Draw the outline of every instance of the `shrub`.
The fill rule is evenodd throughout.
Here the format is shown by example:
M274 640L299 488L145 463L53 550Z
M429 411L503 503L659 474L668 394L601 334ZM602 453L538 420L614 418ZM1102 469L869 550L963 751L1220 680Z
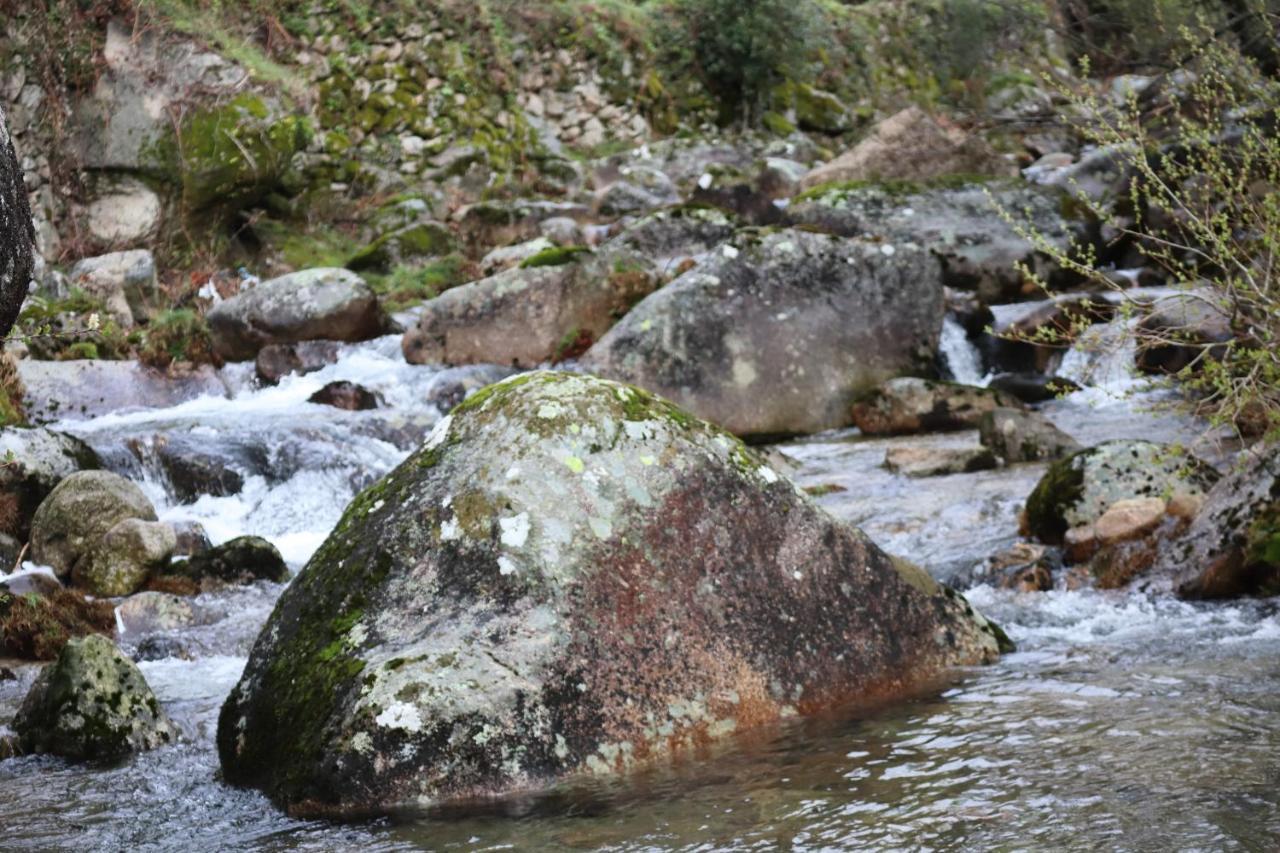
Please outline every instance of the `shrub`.
M1191 328L1152 328L1150 324L1133 325L1124 342L1136 340L1141 353L1159 347L1181 347L1193 353L1174 375L1196 410L1218 426L1229 425L1248 433L1280 437L1280 135L1280 80L1267 75L1234 41L1208 32L1183 29L1180 73L1170 76L1165 86L1138 96L1132 93L1122 107L1080 91L1068 92L1083 119L1078 128L1087 141L1115 152L1126 173L1127 193L1109 206L1080 192L1077 200L1116 240L1130 240L1149 265L1160 269L1184 300L1199 303L1229 326L1228 341L1199 338ZM1021 231L1066 268L1099 285L1114 287L1090 248L1056 249L1032 230ZM1126 312L1136 310L1130 301L1123 302Z
M138 359L142 364L164 370L175 362L186 362L194 364L221 364L214 350L212 338L204 317L189 309L173 309L162 313L152 320L146 330L142 344L138 351Z
M696 76L721 103L722 118L755 123L765 114L774 86L787 79L807 79L806 66L820 28L820 10L814 0L671 0L660 10L659 42L664 51L664 61L673 77Z

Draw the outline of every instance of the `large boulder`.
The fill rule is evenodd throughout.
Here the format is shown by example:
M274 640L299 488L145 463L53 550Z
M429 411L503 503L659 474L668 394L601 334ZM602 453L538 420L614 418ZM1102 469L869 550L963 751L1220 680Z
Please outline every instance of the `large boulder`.
M674 267L685 258L700 256L734 236L738 225L736 217L729 212L716 207L693 204L686 204L660 210L643 217L626 227L611 243L635 251L662 267Z
M1205 462L1173 447L1140 440L1114 440L1079 451L1051 465L1026 501L1026 526L1032 535L1046 543L1059 544L1068 529L1095 523L1116 501L1146 497L1196 496L1204 494L1219 478L1218 472Z
M0 431L0 457L11 460L0 466L0 532L25 542L29 534L32 517L42 502L60 481L77 471L98 468L100 464L97 454L84 442L69 435L40 428L5 428Z
M87 566L108 531L127 518L156 522L155 509L148 498L135 484L116 474L105 471L81 471L69 475L56 486L36 511L31 523L30 556L35 563L48 566L62 579L70 577L79 565Z
M50 361L23 359L18 364L18 371L26 390L26 409L33 423L68 418L88 418L120 410L164 408L204 396L225 397L229 395L228 385L212 365L189 367L172 366L164 371L149 368L132 361L81 360L67 361Z
M218 356L230 361L243 361L253 358L266 345L314 340L360 341L375 337L387 330L387 321L370 286L356 274L340 268L316 268L293 273L265 281L218 304L209 313L207 318Z
M925 368L935 355L943 319L944 301L938 263L921 247L847 240L801 230L781 230L765 233L743 232L698 266L643 300L584 356L584 367L603 376L632 383L670 398L694 413L740 435L807 433L849 424L854 400L887 378Z
M831 182L894 180L920 180L955 174L1014 175L1017 168L1002 158L981 139L930 115L914 105L878 123L865 138L849 151L809 172L800 183L805 189Z
M4 108L0 105L0 337L7 335L16 320L30 284L34 262L34 246L35 234L22 170L11 140Z
M996 390L952 382L922 379L915 377L898 377L882 384L855 404L852 410L852 422L866 435L889 435L976 428L984 415L1000 407L1017 407L1020 403L1014 398Z
M659 281L646 264L633 257L597 256L582 249L554 247L526 260L521 266L448 291L423 305L417 325L405 333L402 344L406 361L421 364L455 364L488 363L528 367L577 355L597 340L636 302L652 291Z
M126 596L138 591L152 574L164 570L177 546L176 534L171 526L165 523L134 518L126 518L113 525L88 552L86 557L76 562L72 574L73 583L89 594L100 597Z
M1164 544L1157 559L1157 570L1162 574L1174 577L1177 594L1189 598L1219 598L1253 594L1280 594L1280 455L1273 446L1261 445L1243 456L1240 464L1210 490L1200 511L1182 536Z
M26 752L50 753L76 760L109 760L168 744L176 740L176 732L138 668L107 638L94 634L67 642L57 661L41 673L24 700L13 725Z
M279 599L220 715L217 742L226 780L260 788L295 815L348 816L527 788L578 773L621 770L705 744L706 740L801 713L904 694L955 665L989 661L998 653L998 631L920 570L897 565L858 530L832 519L740 442L641 390L580 375L536 372L495 384L461 404L401 466L353 501L335 531Z
M1020 180L983 182L968 178L959 182L948 181L937 184L902 184L834 185L813 190L787 209L791 221L844 236L875 236L895 242L917 242L934 252L942 262L945 283L952 288L975 292L981 300L991 303L1025 298L1026 278L1017 266L1022 264L1056 283L1056 263L1001 217L1001 210L1014 217L1021 227L1028 227L1064 252L1069 247L1069 231L1061 213L1063 197L1062 191L1031 185Z

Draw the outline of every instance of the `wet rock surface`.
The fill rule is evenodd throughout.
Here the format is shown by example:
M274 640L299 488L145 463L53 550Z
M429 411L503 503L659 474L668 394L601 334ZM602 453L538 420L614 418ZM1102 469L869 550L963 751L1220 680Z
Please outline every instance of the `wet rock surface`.
M1171 497L1178 494L1203 495L1220 478L1218 472L1206 463L1174 448L1140 440L1116 440L1087 448L1052 464L1026 502L1027 527L1032 535L1047 543L1059 543L1069 528L1096 522L1116 501L1146 497Z
M377 394L357 384L347 381L335 381L327 384L308 398L308 402L329 406L350 411L360 411L374 409L380 407L380 400Z
M304 341L290 344L271 344L264 347L259 351L255 359L255 374L265 384L274 385L287 375L294 374L302 375L316 371L338 360L339 344L333 341Z
M491 386L454 410L415 454L353 503L328 541L283 594L219 720L218 747L227 781L261 788L296 815L354 815L530 787L574 774L619 771L776 718L897 694L955 664L991 660L998 651L997 631L921 571L898 566L857 530L833 520L738 441L642 391L584 376L534 372Z
M978 423L980 442L1007 463L1012 463L1059 459L1083 449L1077 441L1058 428L1042 414L1021 409L998 407L984 413Z
M257 536L242 536L210 548L174 565L171 571L178 576L188 578L204 587L215 588L221 585L234 585L251 583L258 580L267 580L278 583L286 582L291 575L280 553L269 541Z
M882 245L789 229L759 234L744 231L701 264L643 300L582 358L582 367L603 376L629 382L670 398L693 413L740 435L795 434L848 425L854 400L888 377L915 371L934 356L942 323L943 293L936 262L922 249L906 246L889 253Z
M901 447L887 450L884 465L891 471L910 477L928 477L987 470L997 467L999 461L987 447L950 448L923 448Z
M218 372L208 365L162 372L147 368L131 361L44 361L25 359L19 363L19 373L26 388L27 410L32 421L38 423L65 418L88 418L120 410L167 407L203 396L227 396L228 388Z
M93 635L68 642L56 662L43 671L27 695L13 724L25 752L51 753L75 760L114 760L134 752L156 748L174 741L177 734L138 668L105 637Z

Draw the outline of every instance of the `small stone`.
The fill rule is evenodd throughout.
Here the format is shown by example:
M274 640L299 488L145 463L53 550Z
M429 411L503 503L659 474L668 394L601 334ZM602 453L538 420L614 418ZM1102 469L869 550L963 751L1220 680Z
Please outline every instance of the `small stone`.
M895 447L887 450L884 464L890 471L912 477L926 477L988 470L996 467L998 463L989 449L981 447L946 448Z
M308 402L316 403L350 411L359 411L379 408L380 400L377 394L357 384L347 381L336 381L327 384L308 398Z

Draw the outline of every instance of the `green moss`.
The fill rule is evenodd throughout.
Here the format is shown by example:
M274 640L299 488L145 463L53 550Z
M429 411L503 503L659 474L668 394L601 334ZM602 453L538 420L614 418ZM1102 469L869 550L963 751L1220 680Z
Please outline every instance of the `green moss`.
M406 226L384 235L352 255L345 264L346 268L356 271L376 270L386 271L399 264L411 263L417 260L448 255L454 252L456 243L452 233L443 225L433 222L427 222Z
M846 492L846 488L837 484L828 483L805 487L804 491L808 494L815 497L820 497L832 494Z
M269 249L278 253L283 261L293 269L307 269L321 267L341 267L359 247L359 242L349 234L333 227L319 226L310 227L297 223L273 219L263 219L254 224L254 233Z
M591 253L590 248L583 246L556 246L545 249L526 259L520 265L521 269L559 266L566 265L575 261L582 255Z
M762 118L762 123L767 130L772 133L779 136L788 136L797 130L796 126L780 113L771 111L764 114Z
M138 352L139 361L149 366L163 369L175 362L198 364L221 364L214 350L212 336L203 316L190 309L171 309L160 314L148 324L143 343Z
M454 287L472 280L475 276L473 266L461 255L456 253L432 260L420 266L401 265L393 268L389 274L365 273L366 279L378 295L380 303L390 311L402 310L432 298Z
M1083 495L1084 481L1083 467L1084 455L1091 451L1084 450L1051 464L1036 487L1026 501L1026 516L1027 526L1031 534L1042 541L1051 544L1060 543L1068 527L1065 512L1080 501Z

